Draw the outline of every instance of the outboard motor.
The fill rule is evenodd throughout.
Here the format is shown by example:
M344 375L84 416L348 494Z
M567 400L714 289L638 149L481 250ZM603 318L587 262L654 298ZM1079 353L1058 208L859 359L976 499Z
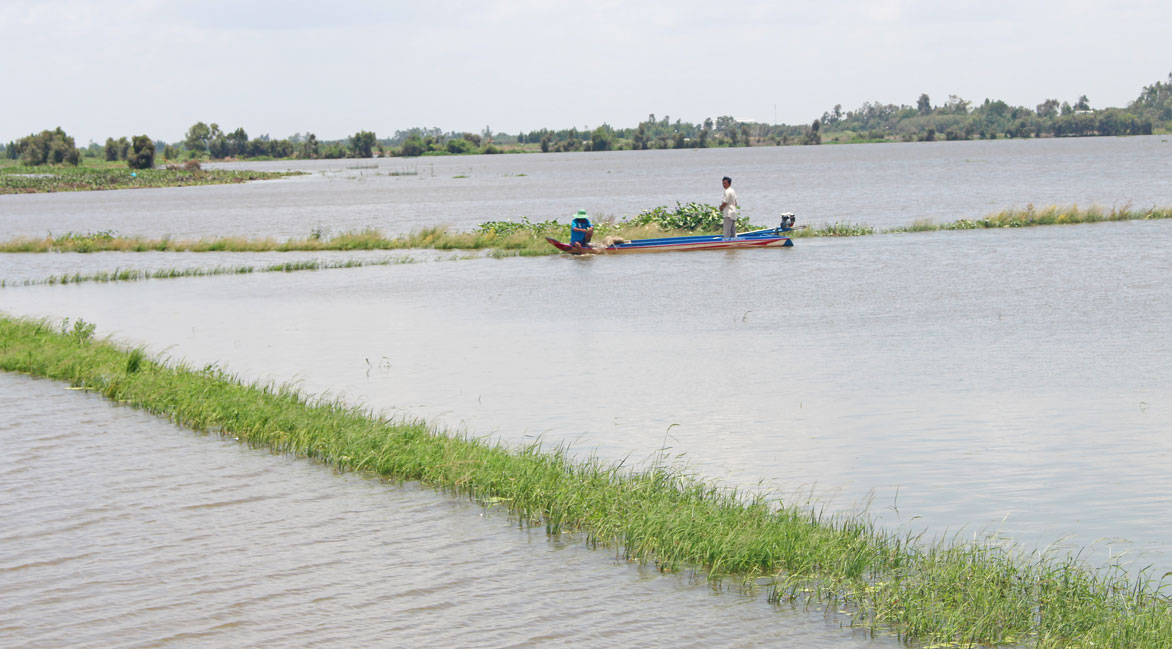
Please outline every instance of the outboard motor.
M780 228L783 229L792 229L794 225L796 219L794 213L790 212L786 212L781 215Z

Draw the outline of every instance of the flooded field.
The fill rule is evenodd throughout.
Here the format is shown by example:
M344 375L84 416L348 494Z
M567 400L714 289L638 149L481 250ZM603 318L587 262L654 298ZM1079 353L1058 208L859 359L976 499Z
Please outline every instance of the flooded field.
M979 217L1002 209L1059 204L1148 207L1167 204L1172 192L1172 143L1168 136L1123 137L802 147L439 157L435 158L242 163L221 165L307 172L307 176L242 185L5 196L0 212L0 234L8 237L103 231L158 237L247 236L304 237L315 231L342 232L373 227L393 236L440 224L466 231L485 221L527 218L536 221L565 218L582 208L597 216L626 217L657 206L693 201L718 204L721 176L732 176L744 214L757 224L774 225L780 212L796 212L800 223L865 223L877 227L902 226L927 217L942 222Z
M794 249L599 258L464 259L440 264L432 253L417 253L423 263L308 272L0 289L0 310L13 315L84 318L103 335L198 365L216 363L247 378L296 383L301 389L514 444L539 438L616 460L644 463L661 449L700 474L732 484L762 485L800 503L812 497L838 511L865 509L887 526L923 530L930 536L998 534L1028 547L1080 550L1097 564L1113 557L1172 571L1172 522L1167 517L1172 451L1172 286L1172 222L1156 221L798 241ZM414 487L377 483L190 433L53 383L4 375L1 406L3 520L0 567L16 586L0 596L0 642L36 646L168 645L353 646L392 637L406 647L437 641L454 646L634 646L893 646L840 628L841 618L771 607L760 598L715 592L685 576L655 576L600 552L515 529L502 515ZM678 152L662 168L624 169L611 202L589 164L628 164L620 154L444 159L437 175L354 177L361 169L244 187L260 193L313 195L217 209L229 188L199 188L200 200L173 196L106 198L73 194L78 211L21 196L0 198L0 236L28 233L29 221L53 221L53 231L116 228L127 234L152 234L129 201L163 205L162 232L208 237L247 210L258 234L303 235L318 224L283 201L322 205L323 223L407 232L417 225L390 206L414 195L395 183L420 182L444 208L408 211L434 226L481 190L447 188L461 180L484 189L483 218L502 218L509 183L536 179L476 172L512 162L548 168L551 189L529 216L548 219L596 199L595 211L622 213L680 200L707 200L706 187L678 194L693 156L716 174L730 166L748 181L789 174L806 179L802 191L777 186L772 196L809 196L834 220L896 225L939 211L940 220L976 216L1024 202L1169 204L1168 144L1157 138L823 148L812 154L762 151ZM141 264L251 263L279 255L103 255L0 255L3 280ZM971 191L977 180L940 174L978 158L992 160L987 194ZM856 187L813 181L819 164L868 180ZM394 198L351 210L371 189ZM192 219L166 212L167 201L186 202ZM891 218L862 213L863 204L886 204ZM461 163L474 171L468 179L446 177ZM74 226L88 212L95 227Z

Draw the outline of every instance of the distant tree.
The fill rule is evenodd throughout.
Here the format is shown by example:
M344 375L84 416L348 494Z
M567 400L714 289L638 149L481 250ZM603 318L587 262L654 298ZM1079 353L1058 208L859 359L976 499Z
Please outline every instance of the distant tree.
M116 141L112 137L108 137L105 143L104 149L105 161L114 161L118 160L118 155L119 149Z
M1081 95L1078 100L1074 107L1075 110L1085 111L1086 110L1091 110L1088 99L1086 95Z
M249 140L242 154L249 157L264 157L272 155L271 144L271 139L268 134L264 134L256 138Z
M338 144L329 144L322 148L321 153L321 157L328 159L337 159L346 157L346 148Z
M46 164L68 164L76 166L79 162L81 154L75 145L74 139L66 133L59 127L52 131L48 130L22 138L6 148L18 154L23 165L36 166Z
M446 144L446 148L449 153L456 154L460 154L467 153L473 150L473 144L468 140L460 138L449 139Z
M802 138L801 144L806 145L817 145L821 144L821 133L820 135L821 124L819 120L814 120Z
M595 151L608 151L612 149L614 141L614 133L612 128L608 124L604 123L591 132L591 148Z
M640 123L632 138L632 147L636 150L646 150L648 147L648 137L645 123Z
M735 141L737 128L737 122L735 118L725 115L717 118L715 125L715 132L723 135L731 140Z
M208 144L208 151L210 156L215 159L222 159L230 156L230 147L227 139L221 134L211 139Z
M1052 119L1058 115L1060 103L1057 99L1047 99L1042 103L1037 105L1036 110L1037 116L1046 119Z
M955 95L950 95L942 110L949 114L967 114L969 110L970 102Z
M296 146L288 139L273 140L269 144L269 155L275 158L292 158L296 150Z
M164 159L168 160L172 160L176 158L176 150L171 144L167 144L163 149L163 153Z
M132 149L132 153L128 156L127 161L128 167L132 169L150 169L154 167L155 150L155 144L149 136L145 135L133 136Z
M377 138L373 132L364 131L360 131L350 137L350 147L354 157L365 158L369 158L373 156L373 150L377 143Z
M932 109L929 96L925 93L919 96L917 103L917 112L921 115L927 115L931 113Z
M210 139L211 130L206 124L201 121L191 126L188 130L185 137L185 145L187 149L191 151L204 152L208 151L208 147Z
M317 158L320 153L318 141L315 134L309 133L306 137L302 145L302 154L307 158Z
M408 138L402 145L400 149L400 154L404 156L413 157L420 156L425 150L422 138L416 135Z
M540 143L541 151L546 153L550 151L551 145L551 136L547 133L542 136Z
M249 139L245 130L238 127L236 130L226 136L226 140L228 151L228 155L237 156L241 155L246 150Z
M1130 111L1147 119L1162 122L1172 122L1172 73L1170 73L1167 82L1158 82L1150 86L1145 86L1136 100L1130 103L1128 107Z

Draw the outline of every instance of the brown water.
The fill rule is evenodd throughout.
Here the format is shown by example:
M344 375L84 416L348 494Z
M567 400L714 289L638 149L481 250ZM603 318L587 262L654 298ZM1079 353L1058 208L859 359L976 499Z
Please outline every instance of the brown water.
M598 258L481 259L314 272L0 289L0 310L13 314L83 318L117 339L198 364L217 363L248 378L296 382L302 389L516 443L535 438L638 464L662 449L705 476L735 484L764 484L800 503L812 495L839 511L864 507L886 525L966 537L995 533L1032 548L1081 549L1096 564L1114 557L1172 570L1171 472L1172 330L1172 221L1153 221L990 231L928 233L798 242L793 249ZM601 553L518 531L498 514L419 489L372 482L189 433L56 384L1 376L0 578L16 587L0 589L0 645L497 646L756 646L867 646L886 643L839 630L840 619L773 608L758 598L713 592L682 577L654 577ZM0 257L1 277L32 277L45 270L145 263L139 256L11 255ZM1161 140L1131 138L1104 141L1104 159L1122 142L1141 152Z

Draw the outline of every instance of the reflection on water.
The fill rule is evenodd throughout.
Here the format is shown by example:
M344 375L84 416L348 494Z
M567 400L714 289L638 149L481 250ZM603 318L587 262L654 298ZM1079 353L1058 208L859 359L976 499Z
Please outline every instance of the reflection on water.
M652 207L691 201L719 203L721 176L732 175L744 213L755 223L773 225L781 212L792 211L805 223L864 223L882 227L909 224L923 217L945 222L1027 205L1166 206L1172 193L1172 146L1167 137L1085 138L860 145L444 157L366 161L379 167L354 169L352 160L228 164L252 168L305 170L310 175L282 180L220 186L0 196L0 238L111 230L124 234L179 237L230 236L306 237L314 230L341 232L372 227L393 235L442 224L466 231L485 221L528 217L533 220L563 219L582 207L594 215L630 216Z

